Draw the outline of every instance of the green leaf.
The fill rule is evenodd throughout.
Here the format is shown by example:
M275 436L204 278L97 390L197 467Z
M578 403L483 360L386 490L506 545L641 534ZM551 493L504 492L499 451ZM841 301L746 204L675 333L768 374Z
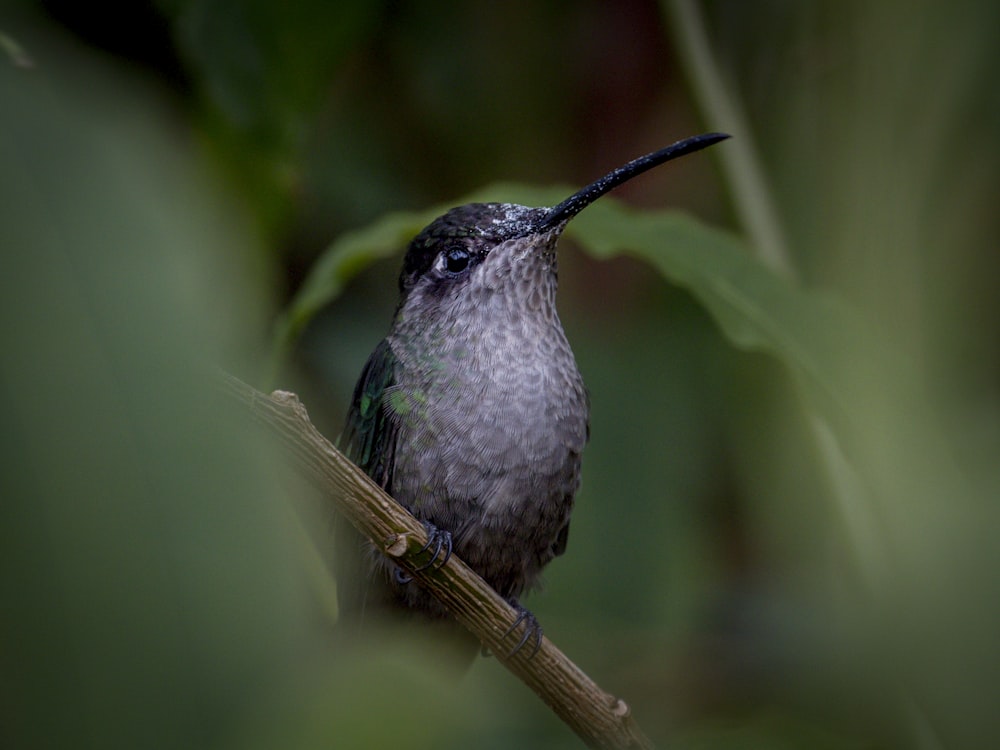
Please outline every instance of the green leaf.
M755 258L750 249L737 235L706 226L690 217L674 212L638 212L607 198L589 208L569 225L566 233L594 257L606 259L625 253L646 261L671 282L688 290L710 313L728 340L738 348L768 353L790 367L822 413L840 427L847 414L857 408L860 389L890 366L891 348L876 340L870 326L865 325L858 313L836 298L801 286L788 278L777 274Z
M179 53L203 95L231 126L250 134L258 144L282 150L298 140L310 114L321 102L333 72L350 50L364 39L380 14L379 6L359 0L334 4L310 0L301 0L287 5L255 1L222 5L200 0L160 0L157 4L171 21Z

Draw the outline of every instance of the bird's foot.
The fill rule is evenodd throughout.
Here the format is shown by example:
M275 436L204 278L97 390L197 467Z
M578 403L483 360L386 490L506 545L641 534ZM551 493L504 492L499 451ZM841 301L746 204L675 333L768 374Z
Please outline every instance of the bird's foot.
M439 529L428 521L422 522L427 532L428 540L418 553L422 553L433 548L433 552L429 560L414 570L419 571L428 569L435 565L441 567L447 563L453 553L453 544L451 532Z
M417 553L419 555L433 548L432 555L426 563L414 569L416 571L422 571L430 568L436 564L439 567L443 566L451 557L453 550L452 536L450 532L439 529L429 522L424 520L423 524L426 530L428 541ZM398 566L394 566L392 572L393 581L398 585L404 586L413 581L413 576L408 573Z
M509 603L517 610L518 616L504 634L503 639L515 632L520 626L523 630L521 637L508 654L508 658L513 656L529 643L533 641L533 647L527 658L532 659L541 647L543 635L543 629L535 616L527 609L518 603L516 599L509 599Z
M413 577L397 566L393 566L392 573L393 580L397 585L404 586L413 581Z

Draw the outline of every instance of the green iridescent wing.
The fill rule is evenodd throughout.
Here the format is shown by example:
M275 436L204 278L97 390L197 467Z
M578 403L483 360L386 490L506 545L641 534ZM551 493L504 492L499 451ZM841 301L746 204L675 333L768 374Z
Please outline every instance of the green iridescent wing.
M395 420L390 418L384 394L394 384L395 357L387 341L383 339L369 358L356 385L344 430L338 442L345 454L377 483L390 492L397 431Z

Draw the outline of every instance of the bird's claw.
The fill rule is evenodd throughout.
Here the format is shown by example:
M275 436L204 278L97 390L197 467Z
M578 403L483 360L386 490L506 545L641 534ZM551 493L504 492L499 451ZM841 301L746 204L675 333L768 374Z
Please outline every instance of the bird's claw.
M426 544L417 552L417 556L433 548L430 559L424 564L413 569L416 573L430 568L436 564L440 567L447 563L453 552L452 536L450 532L439 529L428 521L423 522L428 538ZM392 573L393 580L397 585L404 586L413 581L413 576L398 567L394 567Z
M397 585L404 586L413 581L413 577L398 567L393 566L392 572L393 580Z
M415 569L415 571L422 571L430 568L436 564L440 567L446 564L452 555L453 547L451 532L439 529L429 522L423 522L427 533L428 541L417 554L421 554L433 547L433 552L430 558L426 563ZM444 553L441 559L442 552Z
M541 647L543 635L543 629L535 616L528 610L515 601L511 603L518 612L518 616L502 636L505 638L516 630L519 626L523 627L523 633L517 643L508 654L508 659L516 654L530 641L534 640L534 645L527 658L532 659Z

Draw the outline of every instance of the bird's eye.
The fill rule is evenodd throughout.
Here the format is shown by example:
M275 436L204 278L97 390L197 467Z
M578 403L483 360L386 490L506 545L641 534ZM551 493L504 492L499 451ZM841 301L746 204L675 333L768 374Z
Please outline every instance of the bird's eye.
M471 258L469 251L465 247L459 246L453 246L444 251L444 264L447 271L456 274L462 272L469 266Z

